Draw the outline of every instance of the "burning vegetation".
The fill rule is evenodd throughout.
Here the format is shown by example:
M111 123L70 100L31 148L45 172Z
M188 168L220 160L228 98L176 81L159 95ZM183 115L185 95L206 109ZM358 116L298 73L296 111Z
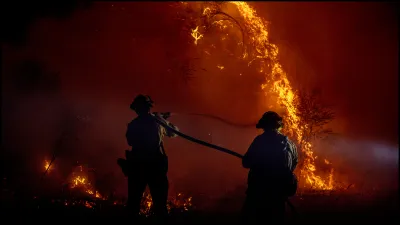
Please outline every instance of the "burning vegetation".
M186 20L196 47L200 52L204 52L208 55L212 54L209 49L215 48L215 44L206 39L213 32L221 36L220 41L228 43L228 37L236 44L240 51L230 50L230 55L235 56L237 60L244 61L248 67L255 67L258 72L264 75L265 80L260 87L266 96L274 95L278 104L285 112L285 127L283 132L294 140L300 148L300 163L297 172L301 178L302 187L315 190L332 190L339 187L334 180L334 171L331 163L326 159L318 159L314 152L312 137L318 133L315 128L324 130L325 125L333 119L333 113L325 108L319 108L307 103L313 103L298 91L294 89L278 58L279 50L278 46L270 42L267 24L247 2L180 2L178 12L181 20ZM332 168L328 170L316 169L319 162ZM222 70L225 66L217 64L216 67Z
M63 192L69 192L69 199L54 199L50 202L65 206L82 206L87 208L94 209L102 204L100 203L108 202L112 202L111 204L115 206L124 206L126 201L117 199L111 196L102 195L96 188L94 184L96 178L90 175L90 173L96 171L92 168L88 168L82 165L77 165L67 179L63 186L67 188ZM193 208L192 201L192 197L188 197L181 193L179 193L170 198L167 203L167 208L169 212L181 212L188 211ZM143 195L141 206L140 214L146 216L152 215L152 200L150 192L146 190ZM45 170L49 173L49 168L53 168L53 164L50 164L51 161L45 160L44 164Z
M173 211L176 212L176 211L180 212L187 211L193 208L192 201L192 197L184 197L186 196L181 193L179 193L174 197L167 201L167 208L170 213ZM143 195L141 206L140 214L143 215L148 216L152 214L152 200L151 195L147 190Z

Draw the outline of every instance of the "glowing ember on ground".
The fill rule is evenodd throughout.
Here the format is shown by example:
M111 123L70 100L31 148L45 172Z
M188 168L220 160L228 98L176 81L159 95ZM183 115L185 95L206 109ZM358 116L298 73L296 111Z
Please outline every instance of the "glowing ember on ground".
M87 177L85 176L80 175L76 175L72 177L72 180L70 188L73 189L79 188L83 190L86 193L90 195L95 198L100 199L104 199L100 193L94 189L94 188L90 182L89 182Z
M279 50L277 45L270 43L268 30L265 22L247 2L234 1L230 2L225 2L225 4L231 4L235 6L240 15L241 24L245 29L247 44L247 48L253 51L245 51L241 59L248 60L249 67L253 61L258 60L261 62L258 71L265 74L265 82L261 85L261 89L264 90L265 95L273 93L277 96L278 104L284 106L286 112L285 121L287 125L283 132L298 143L304 156L302 159L304 165L300 168L300 176L305 180L309 187L321 190L333 190L333 170L331 170L326 180L317 175L317 170L315 164L316 156L314 156L313 147L312 143L306 140L304 131L307 125L301 125L302 119L298 115L298 110L295 105L296 92L293 89L287 75L278 60L278 56ZM204 8L202 15L212 19L212 13L221 14L222 8L217 3L209 2L191 2L190 4L202 4L200 8ZM204 36L199 32L199 27L206 27L197 25L192 31L192 36L195 40L195 44L198 45L198 40ZM216 22L221 29L225 29L227 25L231 25L233 21L227 20L220 20ZM186 2L182 7L190 7ZM193 10L200 7L193 7ZM214 23L209 21L207 23Z
M168 212L171 212L172 210L181 212L190 210L193 207L192 202L192 197L187 197L182 194L183 193L178 193L176 196L169 199L167 205ZM152 199L150 194L147 190L143 195L141 206L140 214L148 216L152 214L151 207L153 206Z
M81 193L86 193L84 194L89 195L92 200L77 200L72 198L71 200L62 200L62 205L67 206L83 206L87 208L96 208L96 201L109 201L107 197L101 195L95 188L91 183L89 177L85 168L81 165L76 167L75 171L71 175L68 183L71 190L75 190ZM192 197L187 197L181 193L179 193L174 197L173 197L168 200L167 207L169 212L174 211L179 211L181 212L190 210L193 206L192 205ZM152 205L153 207L152 199L150 194L147 190L143 195L141 206L140 214L143 215L148 216L152 214ZM112 204L113 205L125 206L125 201L113 201ZM54 199L52 202L56 202ZM60 203L60 200L56 201Z

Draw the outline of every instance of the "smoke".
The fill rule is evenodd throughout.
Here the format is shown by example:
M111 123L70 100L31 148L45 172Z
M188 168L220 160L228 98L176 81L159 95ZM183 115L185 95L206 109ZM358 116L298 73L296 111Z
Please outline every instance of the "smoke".
M348 186L351 186L353 190L361 193L373 190L384 192L397 190L398 186L398 181L396 178L398 175L398 146L387 143L383 143L377 140L348 138L341 136L337 137L332 137L327 140L316 143L317 156L327 158L334 165L336 181L343 182Z
M217 43L210 57L200 51L187 31L183 31L183 21L170 19L176 15L167 3L114 3L98 2L87 11L76 11L69 17L62 20L40 19L31 24L23 49L3 44L2 92L3 148L8 160L8 168L16 168L12 164L21 166L8 173L15 173L23 179L30 177L39 179L42 169L43 160L50 157L59 139L64 140L55 165L66 173L75 161L79 161L97 169L99 177L108 177L114 183L118 193L126 194L126 182L115 161L128 147L125 140L126 126L135 115L129 108L132 98L139 93L150 94L156 103L154 111L193 112L215 115L240 124L255 122L265 110L277 107L274 102L268 102L259 87L265 78L252 67L241 64L222 49L227 48L240 53L240 48L224 45L217 33L203 38L204 43ZM397 108L397 76L394 52L398 46L392 41L393 27L387 21L389 16L367 26L360 22L365 19L371 22L366 13L358 13L354 4L352 13L336 5L325 6L308 4L299 7L298 3L267 3L255 5L258 13L271 21L271 38L282 47L282 63L296 87L320 88L326 101L334 105L338 116L332 126L344 138L331 144L324 143L315 148L318 154L331 160L340 179L371 187L375 183L360 180L361 175L370 175L378 186L389 187L395 169L399 166L391 160L397 153ZM165 142L170 162L169 174L172 192L181 191L197 196L219 197L224 193L244 192L240 187L245 187L247 170L242 169L240 159L176 138ZM240 129L214 120L190 116L177 116L170 119L185 133L244 154L257 132L254 128ZM17 69L21 62L35 59L48 76L23 77L22 80L35 79L35 87L31 80L21 87L19 79L14 79L28 73ZM187 65L193 66L195 71L188 81ZM366 28L380 34L366 36ZM59 86L54 85L53 77L58 77ZM65 121L71 121L72 128L66 128ZM383 139L389 139L385 145L377 145ZM69 130L67 137L61 138L64 130ZM378 113L374 109L385 111L385 115ZM224 65L224 70L217 68L217 64ZM332 15L341 15L345 18L337 18ZM360 4L359 10L366 11ZM19 174L15 170L26 171ZM349 29L356 25L357 29Z

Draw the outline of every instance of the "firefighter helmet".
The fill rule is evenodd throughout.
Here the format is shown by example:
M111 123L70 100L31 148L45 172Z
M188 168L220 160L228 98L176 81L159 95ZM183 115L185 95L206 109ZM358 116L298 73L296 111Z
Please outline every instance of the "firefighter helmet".
M283 118L277 114L278 113L271 111L267 111L269 112L264 113L262 117L258 122L256 126L256 128L263 128L261 129L267 128L278 129L283 127Z
M130 107L132 110L136 110L139 107L149 107L149 108L153 107L153 103L154 103L150 97L151 96L140 94L133 100L133 101L130 106Z

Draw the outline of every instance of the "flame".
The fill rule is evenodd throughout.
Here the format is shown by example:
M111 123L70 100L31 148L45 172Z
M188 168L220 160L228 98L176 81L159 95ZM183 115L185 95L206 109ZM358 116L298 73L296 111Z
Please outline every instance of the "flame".
M197 45L197 41L203 37L202 33L201 35L200 32L198 30L199 27L198 26L194 29L192 29L192 31L191 36L195 39L194 44Z
M203 11L203 15L209 16L211 12L211 9L209 7L205 7Z
M46 169L48 173L52 168L54 166L50 165L50 161L46 160L45 159L44 168L46 172Z
M249 66L255 59L268 59L268 63L261 63L259 72L265 74L265 82L260 86L266 95L272 92L276 94L278 98L278 104L284 106L287 114L285 121L287 125L283 132L298 142L301 146L301 150L304 154L304 166L300 170L300 174L311 187L321 190L333 190L333 170L331 170L327 179L322 178L316 174L317 170L315 164L316 156L314 156L313 147L311 142L304 140L304 130L307 126L301 126L302 118L298 117L297 109L295 105L295 100L296 94L292 87L287 75L278 60L279 51L278 46L269 42L269 33L265 22L247 2L239 1L226 2L233 5L237 8L242 20L242 26L244 26L249 40L249 44L256 50L250 56L246 50L243 54L242 60L252 56L252 59L248 63ZM192 32L192 36L195 40L195 45L203 35L198 32L198 25ZM211 6L204 9L203 14L208 16L212 13ZM218 25L222 28L226 28L223 25L224 21L217 21ZM204 5L211 4L205 1Z
M90 181L82 166L80 165L77 172L72 172L69 183L69 187L72 191L77 189L91 196L93 200L92 201L84 200L76 200L72 199L68 200L63 200L62 204L66 206L75 206L77 205L84 206L91 209L97 206L95 200L108 200L107 196L102 196L99 191L95 190ZM174 197L170 198L167 204L168 211L174 210L187 211L192 208L192 197L187 197L181 193L179 193ZM140 214L147 216L151 215L152 213L151 207L153 206L152 199L150 194L147 190L143 195L141 206ZM113 201L111 205L124 205L124 202L117 201ZM45 161L46 166L44 167L47 169L49 162Z
M93 188L87 177L79 175L77 175L72 177L71 188L71 189L80 188L85 192L90 195L94 197L94 198L101 199L105 200L101 194Z
M192 202L192 197L187 197L183 194L182 193L178 193L175 197L170 198L170 200L168 200L167 207L169 213L173 210L186 211L188 211L193 207ZM147 191L145 191L142 198L140 214L143 215L148 216L152 214L151 208L153 206L151 194Z
M87 201L85 201L85 207L89 208L93 208L92 204L91 204Z

